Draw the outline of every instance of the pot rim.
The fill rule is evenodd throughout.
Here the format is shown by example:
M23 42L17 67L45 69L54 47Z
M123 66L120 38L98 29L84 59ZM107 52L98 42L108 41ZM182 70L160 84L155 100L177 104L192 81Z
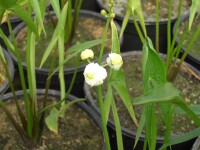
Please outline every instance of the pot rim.
M77 107L81 108L82 112L83 110L91 120L97 127L98 129L99 127L99 132L101 132L102 138L102 150L105 150L105 143L103 139L103 137L101 121L100 117L95 113L94 114L94 110L88 106L85 102L77 102L79 103L75 103L74 106ZM1 100L5 102L9 100L13 97L13 93L11 92L9 93L7 93L1 96L0 95ZM52 90L48 90L48 95L52 96L53 97L58 97L60 100L60 91L54 90L50 89ZM73 101L74 99L78 99L77 97L71 94L69 94L65 101ZM38 95L44 95L45 91L45 89L38 89L36 90L37 94ZM16 96L19 97L23 97L23 90L18 90L20 91L16 91ZM26 91L29 92L29 90Z
M2 48L2 50L4 54L6 61L8 65L8 69L11 80L12 82L14 78L14 74L15 70L13 61L11 57L7 51ZM9 82L7 77L6 80L0 88L0 95L1 95L6 92L6 91L9 87Z
M97 0L97 2L100 7L100 9L104 9L104 10L108 11L108 8L103 4L102 0ZM124 18L125 17L119 14L115 14L115 18L120 21L123 21ZM156 25L156 22L154 21L145 21L145 25ZM168 20L167 22L168 19L163 19L165 20L160 20L159 23L160 25L167 24ZM190 9L188 9L188 10L184 12L181 16L183 16L187 15L190 11ZM177 19L177 17L175 17L171 19L171 23L174 23ZM132 18L128 20L128 23L132 23L133 25L133 19ZM138 21L137 21L138 23L140 22Z

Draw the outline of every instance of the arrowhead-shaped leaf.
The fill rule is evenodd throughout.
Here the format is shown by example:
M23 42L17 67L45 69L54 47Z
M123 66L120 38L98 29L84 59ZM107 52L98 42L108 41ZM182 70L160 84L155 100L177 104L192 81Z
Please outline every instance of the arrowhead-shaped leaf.
M58 133L58 124L59 112L56 108L52 108L50 113L45 119L46 124L48 128L52 131L56 133Z
M143 48L143 53L142 58L143 56L142 65L143 65L142 67L144 87L144 93L148 92L149 90L162 84L166 82L167 82L166 77L166 70L165 66L163 62L153 47L153 45L150 39L148 37L145 41Z

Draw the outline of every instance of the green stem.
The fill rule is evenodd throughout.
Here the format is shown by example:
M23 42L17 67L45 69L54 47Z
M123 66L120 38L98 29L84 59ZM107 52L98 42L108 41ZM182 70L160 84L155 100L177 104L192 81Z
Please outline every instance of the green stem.
M103 104L102 91L102 90L101 86L99 86L97 87L98 93L98 101L100 109L102 123L103 133L105 139L106 145L106 150L111 150L109 137L107 127L105 112Z
M181 62L179 63L182 63L185 59L188 53L191 49L193 45L193 44L195 41L196 39L197 41L197 36L199 35L200 31L200 27L199 25L196 31L188 45L185 51L184 52L183 56L181 58Z
M171 127L172 119L173 111L173 107L170 107L170 103L169 106L167 103L169 110L169 111L167 115L167 117L165 121L166 127L165 135L163 144L167 143L170 139L171 135Z
M15 51L12 51L12 53L16 56L18 65L19 72L20 78L21 83L24 97L25 107L26 111L27 123L27 127L28 135L31 135L32 130L33 120L31 114L30 106L29 97L27 93L27 90L25 80L23 68L22 63L22 61L19 54L19 50L18 50L16 42L14 36L10 22L9 18L8 20L8 24L9 30L12 40L12 41L14 48Z
M72 27L71 33L69 39L69 45L71 45L75 32L75 31L77 24L78 19L80 10L82 4L82 0L75 0L74 13L73 17L74 16L73 18Z
M176 40L176 39L178 32L178 28L180 24L181 9L182 7L182 0L180 0L180 3L178 11L178 15L175 27L173 38L171 46L172 52L170 54L168 62L166 64L167 71L168 73L168 77L166 78L170 78L171 75L170 75L172 71L169 70L173 70L174 67L168 68L170 67L170 63L174 57L176 54L176 56L175 60L176 59L173 64L173 67L176 62L177 58L179 55L181 48L180 43L181 43L180 41L178 47L180 48L174 48ZM184 32L185 33L188 31Z
M156 47L156 51L159 52L159 0L156 0L156 38L155 36L156 40L155 42L157 43L155 43Z
M107 38L107 34L108 28L111 20L112 19L108 18L106 24L103 35L102 41L101 48L98 60L98 63L101 64L104 51L105 43Z
M171 52L172 51L171 48L171 20L172 6L172 0L168 0L169 6L168 11L168 15L167 30L167 55L166 66L169 66L170 62L170 58Z
M184 32L182 33L184 33L181 38L177 47L174 48L170 58L171 59L169 59L171 63L173 58L174 58L173 63L169 64L169 66L166 66L167 70L167 79L168 81L172 81L171 79L174 73L173 74L175 66L178 59L178 57L180 53L184 42L186 38L187 34L189 30L188 31L189 24L187 24L187 26Z
M72 89L75 82L76 76L78 71L78 67L80 63L80 59L77 64L76 68L71 81L70 86L68 90L65 95L65 97L69 97L68 96L70 93Z
M176 41L176 39L178 32L178 28L180 24L181 12L182 4L182 0L180 0L178 11L178 14L176 23L173 37L171 48L173 49Z
M52 76L50 76L53 71L53 69L54 67L57 54L57 48L55 48L53 57L51 63L48 75L48 77L45 87L45 92L44 96L42 109L46 107L47 99L48 101L48 93L51 81ZM40 138L43 131L44 126L44 122L45 114L46 111L40 112L38 111L36 120L37 122L36 121L37 126L35 126L35 130L37 134L35 134L36 139L39 141Z
M66 47L65 45L66 48L70 47L69 42L71 35L72 37L72 33L73 23L72 25L73 21L72 8L72 4L71 0L68 1L67 12L67 16L65 26L64 32L65 30L64 39L65 43Z
M134 24L137 32L139 36L142 43L143 44L145 40L145 37L144 37L140 28L137 21L135 19L134 15L132 16L133 18Z

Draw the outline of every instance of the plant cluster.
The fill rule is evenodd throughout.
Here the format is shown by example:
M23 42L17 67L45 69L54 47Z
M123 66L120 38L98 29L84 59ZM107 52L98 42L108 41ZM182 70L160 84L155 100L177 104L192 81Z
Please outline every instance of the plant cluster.
M64 64L70 59L81 51L92 46L99 44L102 40L87 41L78 45L72 45L71 41L73 37L81 4L81 1L76 1L74 15L72 15L72 1L52 1L42 0L38 1L32 0L31 1L25 0L14 1L16 0L0 1L0 18L1 22L7 22L11 39L6 36L4 32L0 28L0 36L4 41L7 47L16 58L17 60L17 65L19 72L20 80L24 97L25 108L25 112L22 111L17 97L15 88L11 80L1 46L0 47L0 58L6 72L13 98L16 105L20 121L15 120L4 102L0 99L0 107L6 114L16 130L19 134L24 142L28 146L36 146L41 142L41 138L45 124L52 131L56 133L58 132L58 118L63 117L65 111L72 103L83 101L83 99L78 99L71 102L65 102L73 86L77 71L74 72L70 87L66 90L64 75ZM56 21L51 15L52 22L55 28L49 44L45 51L40 67L40 69L52 52L54 58L51 58L51 63L49 69L49 74L46 82L44 98L42 100L42 106L40 106L37 94L36 67L35 63L36 61L35 54L38 52L35 46L42 34L46 34L45 26L44 25L45 13L49 12L48 4L50 3L56 15ZM17 16L25 22L27 26L26 47L26 53L27 75L28 82L26 85L26 78L24 74L22 58L20 56L20 52L16 42L16 38L13 32L10 20L10 15L11 13ZM57 102L52 104L48 104L48 93L51 79L55 72L58 72L60 84L60 100ZM66 50L71 54L65 57ZM59 66L55 66L55 61L58 61ZM27 10L22 6L27 5Z

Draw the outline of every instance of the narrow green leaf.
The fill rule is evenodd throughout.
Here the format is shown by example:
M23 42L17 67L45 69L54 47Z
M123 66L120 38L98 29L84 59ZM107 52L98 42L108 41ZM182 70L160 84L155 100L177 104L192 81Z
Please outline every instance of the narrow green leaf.
M114 100L112 100L112 110L114 118L115 125L117 138L117 144L118 150L124 150L123 143L122 135L120 122L118 114L116 105Z
M118 36L118 32L115 24L113 20L111 20L111 24L112 34L112 52L119 54L120 54L120 46Z
M171 115L173 115L172 112L173 112L172 109L173 109L170 105L170 103L160 103L160 107L162 112L163 119L165 123L166 128L165 133L163 144L164 144L169 141L169 140L171 137L171 124L173 116Z
M39 24L42 28L45 33L45 29L43 23L43 19L40 8L39 1L35 0L30 0L32 7L34 11L35 15L37 18L39 22Z
M16 15L22 19L33 32L38 36L38 34L36 26L32 19L30 15L28 15L29 13L25 10L23 6L17 5L15 5L11 8L9 9L15 13L15 15Z
M146 31L146 29L144 19L143 13L142 9L141 2L140 0L128 0L127 6L130 11L133 17L135 14L136 14L142 27L144 35L145 35L145 37L147 36Z
M138 127L136 133L136 137L134 145L134 149L136 147L137 143L138 142L143 130L145 123L145 112L143 111L140 119Z
M0 46L0 56L5 63L6 63L6 62L3 51L1 45Z
M46 9L49 9L46 7L48 7L47 2L47 0L43 0L39 1L40 8L42 21L43 20L44 20ZM49 5L49 2L48 3ZM49 10L47 10L47 11L48 11Z
M49 129L57 134L58 132L58 124L59 112L55 107L53 108L52 108L50 113L45 119L46 124Z
M136 8L136 10L135 11L139 19L140 24L143 30L143 32L146 38L147 35L145 23L143 13L141 5L140 7Z
M153 111L152 113L152 109L153 105L151 104L146 104L145 107L145 119L146 117L145 124L146 122L145 131L145 139L147 142L147 143L149 150L151 150L151 138L152 134L151 136L152 132L152 125L151 118Z
M60 14L61 10L60 9L60 5L58 0L52 0L50 1L54 11L58 19L59 17L60 19Z
M156 140L157 136L157 120L155 112L157 111L155 111L156 107L155 109L155 104L153 104L151 118L151 135L150 139L151 147L150 146L151 150L155 150L156 148L156 142L157 138Z
M131 117L136 125L138 124L137 121L137 120L134 113L133 107L131 103L131 99L128 91L126 87L124 74L123 73L121 69L117 71L115 70L110 70L110 74L109 81L108 81L117 92L121 98L129 113Z
M1 28L0 30L0 36L3 40L5 44L9 50L14 51L15 50L14 47L10 41L7 37L3 32Z
M188 132L184 134L182 134L178 136L177 136L172 139L167 143L163 145L160 149L161 150L162 150L167 147L171 145L182 143L189 140L194 138L200 135L200 128L196 128L198 129L194 129L193 131Z
M72 0L69 0L71 1L67 1L69 2L68 7L67 18L65 26L65 28L64 28L66 33L65 36L65 42L67 43L70 39L71 35L72 37L72 32L73 24L72 26L73 22L72 9Z
M200 13L200 1L198 0L192 0L192 4L190 10L189 23L189 31L191 29L192 25L195 15L195 14L198 10L198 13Z
M107 93L105 97L104 103L104 107L106 119L106 123L108 121L110 109L113 98L113 96L111 84L108 84L108 88Z
M51 53L51 52L53 49L53 48L58 40L59 39L60 39L62 34L64 34L63 32L65 21L66 23L67 4L69 3L66 3L64 7L64 9L61 14L60 19L58 21L57 25L55 29L52 37L50 43L45 51L45 52L42 58L40 65L41 68L42 66L45 62ZM64 43L63 44L64 46Z
M132 119L136 125L138 125L137 120L135 116L134 110L133 109L133 105L132 105L130 97L127 89L124 85L124 84L119 82L117 83L112 83L112 84L114 88L117 92L121 98L129 113Z
M56 37L51 39L51 40L47 48L46 49L41 61L40 65L40 69L41 68L47 59L50 54L52 50L55 46L56 45L58 40L58 36Z
M188 107L197 115L200 115L200 105L196 104L197 105L192 105ZM177 106L174 110L174 113L179 114L185 114L185 112L181 109L178 107Z
M124 32L130 17L131 13L130 9L127 9L126 12L125 16L122 23L120 34L120 38L121 38Z

